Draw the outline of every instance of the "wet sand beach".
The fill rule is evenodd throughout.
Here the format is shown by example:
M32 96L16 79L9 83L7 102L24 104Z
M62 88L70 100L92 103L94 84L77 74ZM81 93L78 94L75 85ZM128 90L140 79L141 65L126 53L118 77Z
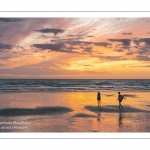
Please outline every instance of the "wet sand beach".
M104 90L101 94L101 102L102 106L98 108L96 98L97 92L59 92L23 93L19 93L1 94L0 103L0 132L149 132L150 130L150 100L149 102L150 92L135 92L124 91L120 92L122 93L126 99L122 103L123 107L120 111L118 107L117 95L118 95L117 91L113 91L109 92Z

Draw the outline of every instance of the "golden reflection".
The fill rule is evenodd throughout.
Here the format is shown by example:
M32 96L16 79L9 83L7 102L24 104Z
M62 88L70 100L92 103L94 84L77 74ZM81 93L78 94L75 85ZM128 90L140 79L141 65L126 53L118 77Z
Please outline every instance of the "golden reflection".
M120 127L123 123L122 119L123 121L123 119L121 111L119 114L119 118L118 123L119 121L119 125Z
M98 113L98 116L97 121L100 121L101 113Z

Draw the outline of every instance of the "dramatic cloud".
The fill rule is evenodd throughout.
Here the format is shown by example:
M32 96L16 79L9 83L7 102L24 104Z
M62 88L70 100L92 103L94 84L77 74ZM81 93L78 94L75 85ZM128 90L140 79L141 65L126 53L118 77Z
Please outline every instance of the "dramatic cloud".
M0 22L18 22L23 21L23 19L17 18L0 18Z
M57 33L62 33L66 30L52 28L44 28L46 29L35 30L35 31L43 33L53 33L55 35L59 34Z
M132 40L133 39L107 39L108 41L115 42L121 42L123 46L130 46L130 44Z
M144 44L150 45L150 38L141 38L138 40L140 43L142 42L146 43Z
M140 55L136 57L137 60L144 61L150 61L150 57L148 56L142 56Z
M41 35L37 38L50 38L50 36L46 35Z
M10 49L14 46L9 44L0 43L0 50Z
M137 46L143 46L143 44L148 45L149 47L150 43L150 38L134 38L133 41L136 45Z
M132 35L132 33L128 32L130 33L121 33L124 35Z
M71 46L67 47L64 43L58 43L56 44L34 44L30 46L33 47L34 47L41 50L48 50L57 52L72 53L76 53L76 52L72 50L74 49L76 48L70 47ZM74 48L72 49L70 48Z
M74 41L72 42L71 40L67 42L65 42L71 45L78 45L76 46L81 45L79 46L83 45L82 46L86 45L84 46L94 44L93 42L80 41Z
M94 43L94 45L98 46L102 46L107 47L113 45L111 43L105 42L100 42L98 43Z
M86 52L91 53L92 51L92 47L88 47L83 49L85 50L82 52Z
M115 51L120 52L124 52L124 49L122 48L118 49L115 49Z
M82 33L84 34L80 34L72 35L74 34L68 35L67 36L71 39L82 40L86 38L87 37L95 37L90 35L91 36L87 36L87 33Z
M56 44L33 44L32 47L35 47L42 50L49 50L58 51L62 51L65 47L66 46L62 43L58 43Z
M126 55L133 55L135 53L131 52L127 52Z
M145 75L148 76L149 71L145 68L130 68L127 66L145 66L149 67L150 57L150 38L149 36L150 32L149 23L145 23L147 19L141 18L21 18L0 18L0 65L2 69L9 69L3 71L3 77L6 74L12 74L12 77L22 77L30 75L34 78L38 75L39 77L51 78L52 74L57 76L59 78L69 78L67 77L75 78L82 73L82 77L101 78L128 78L136 76L141 77ZM101 71L106 71L110 76L105 73L102 76ZM77 74L75 74L69 70L75 70ZM91 71L90 76L86 71ZM130 72L136 72L135 75ZM35 71L38 67L40 70Z
M80 41L75 41L71 39L67 39L69 40L63 41L67 44L71 44L69 45L76 46L74 45L79 46L84 46L93 45L103 47L107 47L111 46L111 43L105 42L94 42Z
M82 47L82 49L81 47L82 51L78 49L78 48L74 46L68 45L65 43L58 43L54 44L35 44L31 45L31 47L41 50L48 50L57 52L72 53L78 53L82 54L83 52L87 52L91 53L92 51L92 47L88 48L90 47ZM35 52L40 52L36 50L35 50Z
M58 52L71 53L78 53L82 54L84 53L88 54L87 53L91 54L94 50L94 46L101 47L103 47L110 48L111 44L112 43L106 42L93 42L83 41L72 39L66 39L55 38L55 39L50 41L53 43L47 44L38 44L38 43L31 45L31 47L42 50L49 50ZM34 52L38 52L37 50Z
M119 42L123 43L121 44L116 45L114 50L118 52L125 52L127 50L129 51L125 53L127 54L125 55L131 55L135 54L140 56L136 58L138 59L136 60L143 60L143 61L145 60L146 61L150 59L144 56L145 55L149 55L150 53L150 38L135 38L133 39L108 39L111 41L115 42Z

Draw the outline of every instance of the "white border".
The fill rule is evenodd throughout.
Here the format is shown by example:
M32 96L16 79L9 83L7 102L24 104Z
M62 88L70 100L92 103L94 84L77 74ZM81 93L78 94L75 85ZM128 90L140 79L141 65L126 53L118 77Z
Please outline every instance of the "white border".
M21 133L14 132L10 133L3 133L3 131L0 135L0 140L1 138L6 139L4 138L11 139L11 138L14 139L20 138L25 139L150 139L150 134L148 133L136 133L138 132L133 133L123 132L125 133L117 132L100 132L94 133L86 132L88 133L79 132L71 133L73 132L67 133L62 133L64 132L59 133L59 132L54 133L48 132L44 133L40 132L34 133L31 132Z
M96 0L52 0L54 1L46 0L36 0L38 1L30 0L23 1L17 0L3 0L5 1L1 1L0 10L3 11L149 11L149 1L147 0L136 0L138 1L132 0L102 0L104 1Z
M17 17L28 18L60 18L64 17L75 18L73 17L82 18L95 18L99 17L106 18L117 17L121 18L126 17L138 17L136 18L145 17L150 17L150 12L25 12L22 11L18 12L0 12L0 17L14 17L19 18Z

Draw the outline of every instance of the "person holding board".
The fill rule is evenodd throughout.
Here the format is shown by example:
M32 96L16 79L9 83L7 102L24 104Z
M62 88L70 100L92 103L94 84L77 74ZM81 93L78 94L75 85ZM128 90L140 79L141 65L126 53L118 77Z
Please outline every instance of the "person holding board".
M101 106L101 95L99 91L97 95L98 107Z
M119 91L118 93L118 99L117 99L119 102L119 108L120 110L123 106L121 104L122 100L125 99L127 99L122 95L121 95Z

